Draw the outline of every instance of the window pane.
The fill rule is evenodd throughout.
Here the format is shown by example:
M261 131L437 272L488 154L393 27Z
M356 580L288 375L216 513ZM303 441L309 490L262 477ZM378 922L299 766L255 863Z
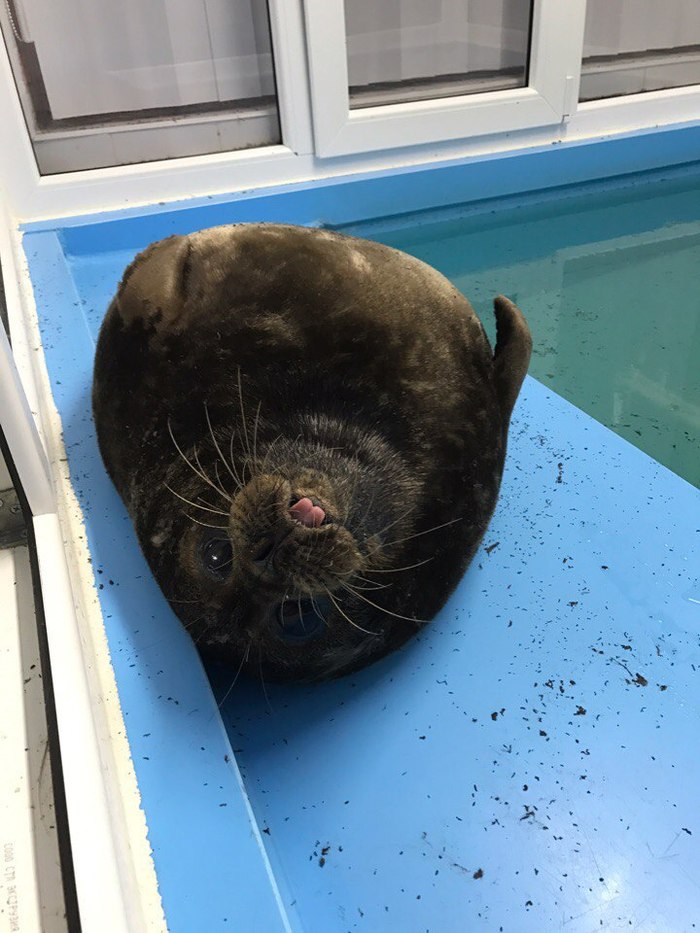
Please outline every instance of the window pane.
M393 103L438 98L526 86L532 0L344 0L351 109Z
M270 144L280 142L267 4L264 0L90 0L8 0L0 6L0 18L41 171L46 173L121 164Z
M700 2L694 0L588 0L587 6L580 97L583 101L696 84L700 84Z

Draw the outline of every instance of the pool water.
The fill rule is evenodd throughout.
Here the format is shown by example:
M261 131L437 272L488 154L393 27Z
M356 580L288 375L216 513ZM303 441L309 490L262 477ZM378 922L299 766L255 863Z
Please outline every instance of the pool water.
M533 333L534 346L530 374L694 485L700 487L700 173L688 173L682 179L659 180L651 176L644 184L620 191L592 190L520 202L515 206L492 205L460 213L433 212L353 230L413 254L439 269L471 300L493 338L492 297L501 292L515 300L526 315Z

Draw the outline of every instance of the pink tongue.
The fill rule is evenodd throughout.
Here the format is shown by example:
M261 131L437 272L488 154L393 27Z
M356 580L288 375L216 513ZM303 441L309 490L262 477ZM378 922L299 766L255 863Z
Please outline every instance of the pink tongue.
M321 507L315 506L309 498L304 497L292 506L289 511L292 518L309 527L320 527L325 518L325 512Z

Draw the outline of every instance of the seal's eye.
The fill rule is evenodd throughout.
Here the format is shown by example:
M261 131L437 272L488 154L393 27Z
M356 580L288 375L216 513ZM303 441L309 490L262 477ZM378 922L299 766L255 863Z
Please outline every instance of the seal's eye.
M231 544L229 540L225 538L212 538L204 543L202 550L202 561L207 571L218 577L226 576L228 572L233 559L233 554Z

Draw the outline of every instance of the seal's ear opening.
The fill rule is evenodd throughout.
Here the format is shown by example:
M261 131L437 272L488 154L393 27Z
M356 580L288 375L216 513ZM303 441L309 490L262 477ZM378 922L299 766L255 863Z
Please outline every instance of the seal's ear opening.
M117 297L118 310L122 318L128 322L139 316L172 318L177 316L186 299L189 279L191 246L188 236L173 236L153 244L138 255L127 269L120 285Z
M507 297L498 296L493 300L497 326L497 337L494 355L494 375L504 427L507 429L511 414L528 368L532 347L532 340L529 327L521 311Z

